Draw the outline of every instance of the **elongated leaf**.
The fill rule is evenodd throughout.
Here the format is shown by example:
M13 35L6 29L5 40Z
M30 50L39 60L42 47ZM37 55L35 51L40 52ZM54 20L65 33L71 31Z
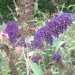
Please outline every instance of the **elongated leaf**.
M75 7L75 4L68 6L67 10L68 9L72 7Z
M5 26L5 24L4 22L1 26L0 24L0 33L2 31Z
M35 75L43 75L43 72L42 69L39 67L40 66L35 63L31 61L30 60L29 64L34 74Z
M38 1L36 0L34 4L34 12L36 13L38 10Z

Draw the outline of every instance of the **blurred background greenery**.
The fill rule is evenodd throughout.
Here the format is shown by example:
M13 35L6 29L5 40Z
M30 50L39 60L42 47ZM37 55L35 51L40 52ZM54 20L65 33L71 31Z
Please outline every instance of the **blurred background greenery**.
M0 19L5 21L5 22L9 20L12 20L13 19L11 13L7 7L8 6L10 6L10 8L14 9L14 4L12 0L0 0Z
M75 0L38 0L38 7L40 11L47 13L47 12L50 13L55 13L58 9L63 11L72 12L72 10L73 10L75 5L73 4L75 4ZM13 17L10 10L9 10L7 6L9 6L15 13L15 9L14 11L15 7L13 1L14 0L0 0L0 21L3 21L3 19L5 23L6 22L10 20L13 20ZM70 9L67 9L68 8Z

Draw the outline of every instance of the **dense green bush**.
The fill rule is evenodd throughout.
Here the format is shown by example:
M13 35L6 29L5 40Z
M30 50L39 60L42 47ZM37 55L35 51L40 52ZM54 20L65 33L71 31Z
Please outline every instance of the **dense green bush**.
M46 12L46 11L53 12L56 10L56 6L50 1L52 0L39 0L38 2L39 8L41 11Z
M13 18L11 13L7 7L7 5L12 9L14 9L14 5L12 1L13 0L0 0L0 12L3 18L3 19L5 22L9 20L12 20Z
M69 6L75 4L75 0L53 0L53 1L55 1L56 5L54 5L54 3L52 2L52 0L38 0L38 6L40 11L42 11L42 12L50 12L50 13L54 13L57 10L57 7L56 6L58 6L61 11L63 4L65 4L65 7L63 8L63 11L69 11L69 12L72 12L72 9L73 9L72 7L69 10L67 9L69 5ZM13 17L11 13L7 7L8 4L9 6L13 11L16 11L14 10L15 7L14 6L13 0L0 0L0 13L2 15L2 17L0 16L0 19L3 19L6 23L8 20L13 20ZM38 17L39 17L39 16ZM3 17L3 18L2 18Z
M40 0L38 1L39 7L39 9L44 12L47 10L50 12L55 12L55 11L57 7L58 6L61 11L63 4L65 5L63 9L63 11L65 11L72 12L73 8L72 6L69 10L68 8L67 10L68 6L75 4L75 0ZM54 5L54 3L55 3L55 4Z

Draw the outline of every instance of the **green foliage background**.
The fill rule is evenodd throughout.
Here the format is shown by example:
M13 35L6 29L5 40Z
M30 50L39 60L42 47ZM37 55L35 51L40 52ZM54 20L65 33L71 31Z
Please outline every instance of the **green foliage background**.
M55 12L56 8L56 7L53 3L53 1L55 2L57 6L61 6L59 7L61 10L62 5L65 4L65 6L63 10L63 11L67 11L71 12L72 7L70 10L67 10L67 7L71 5L75 4L75 0L39 0L38 2L39 6L39 9L44 12L47 10L50 12Z
M3 20L6 22L10 20L13 20L12 14L11 13L7 7L8 4L10 8L12 8L13 12L14 10L15 12L14 7L15 9L14 5L13 0L0 0L0 13L3 17ZM49 11L47 12L53 13L57 10L56 7L52 2L52 0L38 0L38 6L40 11L44 12ZM54 0L58 7L59 4L60 6L60 10L62 6L62 4L66 3L65 4L65 6L63 10L64 11L70 11L72 10L67 10L67 8L70 4L71 5L75 4L75 0ZM1 15L0 18L1 20ZM71 7L71 9L72 9L72 8Z
M14 5L12 1L13 0L0 0L0 12L3 18L3 19L5 22L9 20L13 20L13 18L11 14L11 13L7 7L7 4L10 8L14 9ZM1 17L0 16L0 18L1 18Z

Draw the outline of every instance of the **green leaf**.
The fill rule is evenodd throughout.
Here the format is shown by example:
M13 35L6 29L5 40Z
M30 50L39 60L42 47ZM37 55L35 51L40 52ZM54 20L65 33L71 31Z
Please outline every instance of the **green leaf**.
M34 4L34 13L35 13L39 10L38 7L38 1L36 0Z
M68 49L68 51L75 50L75 47L72 47Z
M57 45L56 50L58 50L61 46L61 45L65 43L62 41L60 41Z
M75 24L75 21L71 22L74 24Z
M1 26L0 24L0 33L6 25L5 24L4 22Z
M69 5L67 9L70 9L71 7L75 7L75 4L71 5Z
M3 70L2 75L9 75L7 74L11 71L10 70L8 67Z
M55 38L53 43L53 47L57 48L56 49L56 52L62 45L63 44L66 42L62 41L61 41L60 37L59 39Z
M43 72L42 69L39 67L40 66L35 63L31 61L30 60L29 64L34 74L35 75L43 75Z

